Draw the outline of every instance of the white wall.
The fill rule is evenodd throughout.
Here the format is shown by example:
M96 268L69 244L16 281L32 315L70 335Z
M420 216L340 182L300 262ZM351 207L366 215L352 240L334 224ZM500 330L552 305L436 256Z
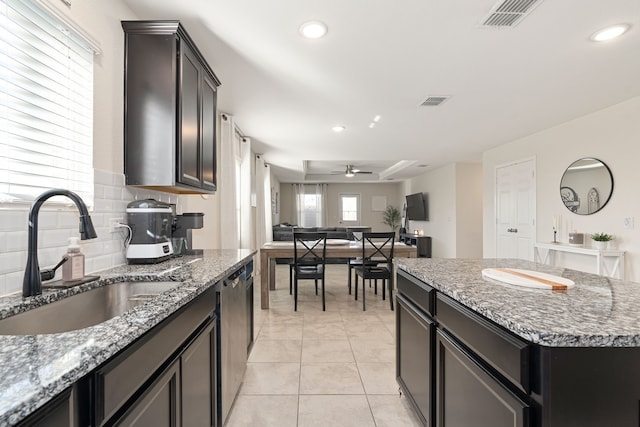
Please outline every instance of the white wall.
M482 168L480 164L454 163L429 171L418 177L411 179L404 188L405 194L420 192L425 193L428 200L428 221L409 221L409 231L423 230L424 234L432 237L432 257L437 258L477 258L482 256L482 188L481 184Z
M372 227L372 231L390 231L388 226L382 223L382 216L383 212L372 210L372 200L373 196L384 196L387 200L387 205L391 205L397 207L401 212L404 196L401 183L371 183L367 184L363 183L345 184L332 183L327 186L328 210L328 222L327 226L341 226L339 219L339 200L340 194L360 194L361 216L360 225ZM294 196L292 184L282 183L280 187L281 210L279 216L280 222L296 223L294 213ZM310 191L316 191L310 189L314 186L309 186Z
M482 164L456 163L456 170L456 258L479 258L482 254L482 243L483 239L482 228L482 205L483 201L482 182Z
M623 228L624 217L636 217L636 222L640 221L640 199L637 188L640 176L638 161L640 157L640 96L630 100L498 147L483 154L484 210L484 239L483 252L485 257L495 257L495 224L494 200L495 166L535 155L537 167L537 242L548 242L552 240L552 219L554 215L559 217L559 241L567 243L569 231L575 230L587 233L606 232L615 235L614 245L626 251L626 279L640 282L640 255L636 249L640 244L640 224L630 230ZM582 157L595 157L606 163L612 172L615 183L611 200L601 211L591 215L577 215L570 212L562 204L559 193L560 181L565 170L574 161ZM595 272L594 261L590 258L578 255L567 255L560 258L564 266Z

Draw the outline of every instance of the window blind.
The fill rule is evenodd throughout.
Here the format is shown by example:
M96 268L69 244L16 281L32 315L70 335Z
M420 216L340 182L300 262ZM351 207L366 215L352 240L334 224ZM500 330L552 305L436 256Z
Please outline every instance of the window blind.
M89 205L93 204L93 53L85 41L57 19L28 0L0 0L0 202L32 200L42 192L52 188L63 188L77 193Z

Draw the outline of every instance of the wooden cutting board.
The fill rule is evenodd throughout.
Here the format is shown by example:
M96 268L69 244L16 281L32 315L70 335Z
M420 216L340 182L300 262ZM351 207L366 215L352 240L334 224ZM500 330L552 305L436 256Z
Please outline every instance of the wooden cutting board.
M488 268L482 270L482 277L489 278L513 285L539 289L562 290L566 290L576 284L572 280L558 276L531 270L504 268Z

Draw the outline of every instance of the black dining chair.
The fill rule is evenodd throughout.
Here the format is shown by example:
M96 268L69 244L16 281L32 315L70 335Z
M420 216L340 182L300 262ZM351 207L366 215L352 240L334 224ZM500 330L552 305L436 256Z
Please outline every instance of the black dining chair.
M393 256L395 236L395 232L365 232L362 236L362 265L354 267L355 277L355 300L358 300L358 276L363 279L362 293L363 311L366 311L365 298L365 280L382 280L382 297L385 301L385 281L388 288L390 305L391 310L393 310Z
M364 264L368 266L377 266L378 262L374 259L364 260L360 257L355 258L350 258L348 261L348 294L351 295L352 293L352 272L355 267L361 266ZM362 241L362 232L354 232L352 233L354 241ZM375 294L377 294L377 283L376 281ZM369 285L371 288L371 281L369 281Z
M326 311L325 296L325 277L326 255L326 233L312 232L294 232L294 253L293 276L294 306L294 311L297 311L298 291L298 280L314 280L316 295L318 294L318 281L321 281L323 311Z

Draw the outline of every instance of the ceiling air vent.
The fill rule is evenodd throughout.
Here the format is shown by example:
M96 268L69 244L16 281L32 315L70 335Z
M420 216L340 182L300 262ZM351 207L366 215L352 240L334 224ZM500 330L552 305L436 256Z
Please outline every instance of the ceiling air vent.
M487 27L512 27L516 25L536 7L543 0L501 0L494 6L489 14L483 21L482 26Z
M438 106L448 99L450 97L448 96L428 96L425 100L421 102L420 106Z

